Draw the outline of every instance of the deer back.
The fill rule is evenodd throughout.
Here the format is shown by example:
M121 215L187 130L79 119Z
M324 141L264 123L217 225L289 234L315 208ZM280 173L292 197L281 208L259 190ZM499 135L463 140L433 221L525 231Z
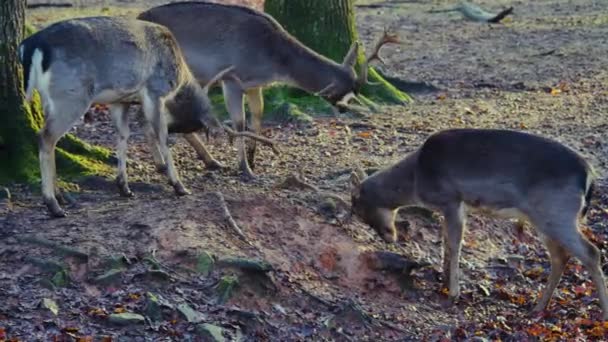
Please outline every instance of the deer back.
M246 88L263 85L276 81L288 83L312 91L319 91L333 82L338 86L348 87L350 92L355 85L356 77L352 65L342 65L318 54L301 43L284 30L280 24L270 16L258 11L244 7L203 2L183 2L164 5L153 8L140 14L139 19L158 23L169 28L175 36L184 52L188 64L199 81L206 82L221 69L231 65L235 66L235 73Z
M145 82L160 93L168 94L191 77L178 46L169 30L159 25L141 21L109 17L90 17L68 20L56 23L33 35L22 42L23 61L26 71L25 79L30 78L27 74L32 62L32 57L36 49L43 52L43 72L51 71L51 88L58 96L62 92L69 92L74 89L84 87L89 95L99 102L112 102L124 96L137 92Z
M579 198L587 192L593 177L593 169L578 153L556 141L527 133L505 130L477 129L455 129L441 132L430 137L420 149L415 175L417 196L422 200L436 205L448 205L450 201L461 201L475 207L487 207L498 210L512 208L527 212L540 202L547 202L557 193L571 192L573 199Z

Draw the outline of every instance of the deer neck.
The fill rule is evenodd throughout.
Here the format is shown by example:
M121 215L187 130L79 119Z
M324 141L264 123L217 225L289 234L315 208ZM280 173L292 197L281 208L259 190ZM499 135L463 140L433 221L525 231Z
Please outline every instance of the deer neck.
M388 168L371 175L365 182L367 187L366 193L370 194L371 200L379 207L395 210L401 207L414 205L418 202L417 198L416 189L415 171L417 160L417 153L413 153L404 159Z
M287 55L283 58L287 61L284 74L286 74L288 83L291 85L311 93L317 92L325 88L332 82L337 82L341 79L340 75L343 71L341 65L327 58L316 53L310 49L302 46L297 46Z

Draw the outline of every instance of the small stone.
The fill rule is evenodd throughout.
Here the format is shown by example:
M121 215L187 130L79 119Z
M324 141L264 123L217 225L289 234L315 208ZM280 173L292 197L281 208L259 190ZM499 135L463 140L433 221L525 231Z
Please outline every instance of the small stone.
M95 283L103 285L108 285L119 282L121 279L121 275L122 277L123 270L119 269L112 269L107 272L95 278L94 281Z
M243 271L260 272L265 273L273 270L272 266L267 262L263 260L240 258L226 257L228 258L223 258L217 261L218 268L219 267L231 268L230 267L239 269Z
M201 324L196 327L196 331L198 335L206 340L217 342L223 342L227 340L223 335L224 329L218 326L207 323Z
M108 316L108 321L113 324L124 326L143 323L145 322L145 317L139 314L124 312L126 313L112 314Z
M203 252L197 256L196 263L196 270L204 276L208 276L212 271L214 266L214 260L211 254L210 254L206 252Z
M70 281L70 279L68 273L64 270L58 272L51 278L51 282L57 287L64 287L68 285Z
M336 213L337 211L337 206L335 200L331 198L326 198L320 203L319 208L320 212L325 214L332 215Z
M53 313L55 315L57 315L59 310L59 308L57 304L54 300L47 298L43 298L41 302L41 307L47 309Z
M162 320L162 314L161 305L158 296L152 293L148 292L146 295L147 301L146 299L145 315L153 321L158 321Z
M217 286L218 298L218 303L223 304L231 298L235 290L238 285L238 278L234 276L223 276L220 280Z
M190 323L198 323L204 320L204 319L203 315L199 312L191 308L188 304L182 303L177 306L177 309L180 314Z

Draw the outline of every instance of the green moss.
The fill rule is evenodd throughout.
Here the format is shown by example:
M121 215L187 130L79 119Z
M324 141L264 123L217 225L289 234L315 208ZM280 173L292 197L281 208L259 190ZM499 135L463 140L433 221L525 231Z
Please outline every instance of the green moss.
M383 78L376 70L370 67L368 73L368 78L370 82L379 84L368 84L364 86L361 92L364 95L375 101L383 103L404 104L411 102L412 98L407 94L399 90L394 86Z
M23 119L15 129L15 136L4 138L7 144L12 144L7 149L6 153L0 153L0 165L6 165L9 167L0 167L0 184L8 184L12 182L19 182L35 184L40 183L40 174L38 154L38 138L37 133L43 125L43 116L39 97L36 92L30 105L24 104L21 110L26 114ZM111 158L111 152L107 149L90 145L71 135L66 135L58 143L56 150L57 175L64 180L73 180L85 175L108 175L112 173Z
M271 15L289 32L305 45L317 52L341 64L353 41L359 40L354 13L353 1L343 0L313 0L304 2L280 0L266 0L264 10ZM371 109L375 108L375 102L387 104L404 104L410 102L411 98L405 93L396 88L388 82L372 68L369 68L368 75L369 80L379 84L373 85L366 85L360 90L362 102L368 105ZM293 93L293 89L277 87L265 94L266 102L270 104L266 110L267 113L271 113L276 109L276 105L281 106L285 102L293 103L304 111L316 114L330 112L329 105L322 100L309 95L304 97ZM356 69L358 72L365 61L365 53L362 48L357 59Z
M71 179L75 179L79 177L93 175L108 175L112 174L112 167L108 164L97 159L69 152L60 148L56 148L56 158L57 172L62 178Z
M70 134L66 134L58 143L57 146L70 153L75 154L103 162L108 163L111 161L111 157L112 155L111 151L105 148L91 145L81 140Z
M27 21L25 25L24 38L26 38L33 34L37 31L35 27L31 24L28 22Z
M264 89L264 119L283 122L288 121L308 121L308 114L315 116L332 115L332 109L330 105L321 98L310 95L301 90L285 86L272 86ZM226 109L223 96L219 88L214 88L209 95L215 112L221 119L229 119L229 115ZM285 108L286 104L292 105L286 112Z

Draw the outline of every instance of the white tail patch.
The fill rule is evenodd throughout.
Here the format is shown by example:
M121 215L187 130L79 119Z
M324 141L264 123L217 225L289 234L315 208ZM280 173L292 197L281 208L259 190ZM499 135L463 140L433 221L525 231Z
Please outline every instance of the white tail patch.
M44 72L42 67L43 53L40 49L35 49L32 57L28 82L28 89L26 89L26 100L30 102L33 95L33 90L36 89L40 94L45 107L47 107L49 111L53 111L53 102L49 93L51 77L50 69Z

